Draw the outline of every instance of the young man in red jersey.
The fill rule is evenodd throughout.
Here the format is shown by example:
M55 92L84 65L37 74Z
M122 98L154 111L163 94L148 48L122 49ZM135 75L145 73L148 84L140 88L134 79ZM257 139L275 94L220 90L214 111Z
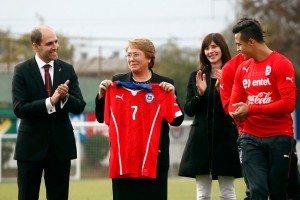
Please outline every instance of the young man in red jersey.
M294 77L295 73L292 64L287 58L276 52L268 48L263 39L263 32L259 22L253 19L243 18L233 28L237 49L243 56L246 61L241 64L237 70L235 80L229 105L229 114L236 120L243 121L243 132L240 136L239 140L239 144L243 169L249 185L251 199L266 199L269 197L272 199L287 199L287 188L291 155L293 144L293 120L291 114L294 110L297 90L295 84ZM247 99L245 103L245 96Z

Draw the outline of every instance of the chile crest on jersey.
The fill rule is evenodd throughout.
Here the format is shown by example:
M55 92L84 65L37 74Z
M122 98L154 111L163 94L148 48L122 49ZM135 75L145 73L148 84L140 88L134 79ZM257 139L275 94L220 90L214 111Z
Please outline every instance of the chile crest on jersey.
M266 68L265 75L268 76L270 75L272 71L272 67L269 65L267 65Z
M154 94L152 93L147 93L145 96L145 100L148 104L149 103L153 102L154 98Z

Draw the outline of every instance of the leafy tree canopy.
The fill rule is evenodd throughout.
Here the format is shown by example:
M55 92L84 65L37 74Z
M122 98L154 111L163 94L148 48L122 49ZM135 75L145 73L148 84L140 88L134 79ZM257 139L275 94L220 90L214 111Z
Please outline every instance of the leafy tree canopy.
M157 50L157 57L156 65L154 68L155 71L160 74L174 79L175 83L175 87L178 94L179 103L183 106L186 95L186 89L189 77L192 71L196 69L199 64L198 54L200 50L198 50L191 48L180 48L177 44L175 39L169 39L166 43L160 46Z
M0 62L3 63L7 63L9 66L11 62L12 63L20 62L27 59L31 58L34 54L34 52L31 46L30 35L31 34L24 34L19 37L15 38L10 35L9 32L4 32L0 30ZM59 45L59 58L60 58L67 61L72 62L74 51L74 47L69 44L69 40L68 38L61 35L58 35Z
M284 55L291 60L295 69L296 73L297 88L300 88L300 58L299 54L300 50L300 19L299 15L300 5L300 0L242 0L239 6L241 7L237 9L241 17L252 17L260 21L262 25L265 32L265 40L268 45L271 49L280 53ZM300 100L298 97L297 102L297 107L300 107Z

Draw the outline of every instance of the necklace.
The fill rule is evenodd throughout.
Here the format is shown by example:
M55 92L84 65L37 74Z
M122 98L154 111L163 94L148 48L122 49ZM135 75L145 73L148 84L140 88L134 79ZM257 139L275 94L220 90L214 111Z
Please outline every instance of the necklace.
M147 84L151 83L152 73L150 70L151 75L149 79L145 81L142 82L134 80L133 76L131 76L131 81L136 84Z
M143 82L139 82L135 80L132 78L131 78L133 83L138 84L147 84L151 83L151 78Z

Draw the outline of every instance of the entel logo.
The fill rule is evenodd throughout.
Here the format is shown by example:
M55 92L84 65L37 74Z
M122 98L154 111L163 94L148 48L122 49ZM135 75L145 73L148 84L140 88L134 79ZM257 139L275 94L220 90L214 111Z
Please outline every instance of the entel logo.
M250 79L244 79L243 82L243 87L245 88L249 88L251 86L264 86L271 85L269 78L265 78L267 79L253 80L252 79L252 83Z
M260 86L271 85L270 80L269 82L269 78L266 79L254 80L252 82L253 87L254 86Z

